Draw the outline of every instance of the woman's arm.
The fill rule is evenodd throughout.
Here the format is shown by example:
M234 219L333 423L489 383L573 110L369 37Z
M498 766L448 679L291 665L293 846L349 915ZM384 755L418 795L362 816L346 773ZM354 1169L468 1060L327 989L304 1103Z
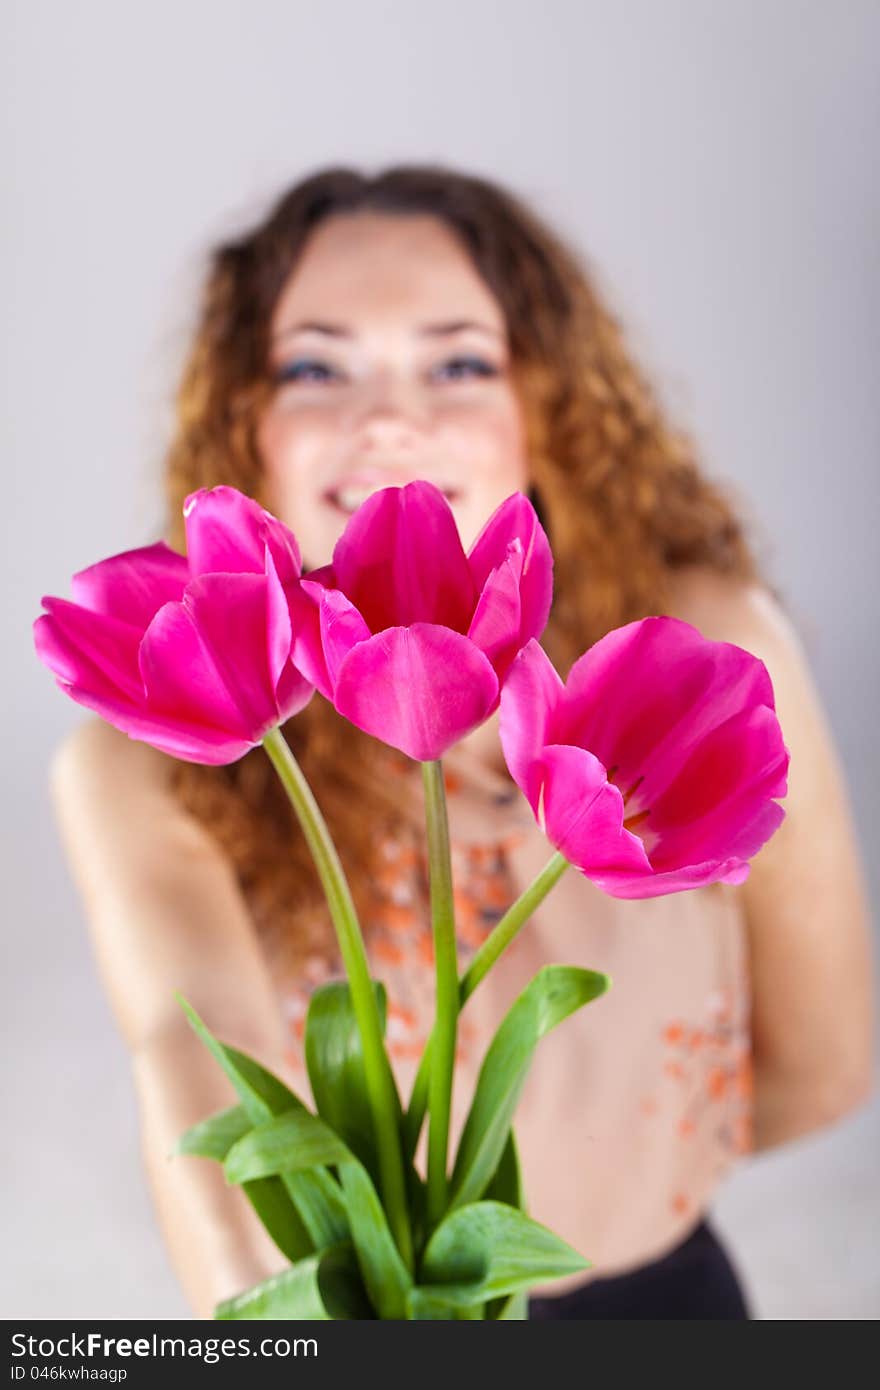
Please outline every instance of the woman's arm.
M800 642L781 608L764 588L737 584L700 571L682 577L674 611L713 639L734 642L761 658L772 679L783 737L791 755L785 822L753 861L749 877L741 888L747 919L751 965L753 1055L755 1074L755 1148L764 1150L834 1121L866 1100L871 1090L873 1043L872 961L867 897L851 808L841 766Z
M227 1186L219 1165L204 1158L170 1154L176 1141L189 1125L236 1102L232 1087L187 1022L172 992L181 991L220 1038L253 1055L283 1077L284 1028L269 973L232 871L210 834L180 806L167 784L169 761L155 750L132 741L101 721L91 720L76 729L56 753L52 768L53 800L71 871L85 904L95 956L119 1029L130 1052L141 1117L143 1154L155 1207L175 1271L197 1317L211 1318L215 1304L279 1270L286 1264L238 1188Z

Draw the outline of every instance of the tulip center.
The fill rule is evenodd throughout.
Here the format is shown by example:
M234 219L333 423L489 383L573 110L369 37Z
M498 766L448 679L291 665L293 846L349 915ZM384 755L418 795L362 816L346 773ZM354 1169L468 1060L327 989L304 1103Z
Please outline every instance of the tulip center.
M623 790L616 781L616 775L619 770L619 765L614 765L607 773L607 779L621 790L624 810L623 828L634 833L646 820L650 814L650 808L638 809L639 801L635 796L644 779L644 775L638 777L627 790Z

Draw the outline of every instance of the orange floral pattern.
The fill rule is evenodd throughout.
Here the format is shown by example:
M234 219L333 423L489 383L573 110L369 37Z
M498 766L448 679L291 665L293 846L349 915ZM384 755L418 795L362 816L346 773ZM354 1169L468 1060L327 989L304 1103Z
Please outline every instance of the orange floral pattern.
M383 845L369 903L362 906L362 920L369 924L368 951L376 974L386 982L388 993L386 1039L390 1056L400 1058L419 1058L433 1024L433 950L427 864L424 856L412 846L388 840ZM451 845L458 955L461 967L468 962L515 897L506 854L515 837L488 844ZM283 989L283 1003L292 1039L285 1056L292 1069L304 1070L303 1042L309 998L314 989L332 979L344 977L339 955L310 956L300 977ZM474 1026L465 1014L459 1021L456 1056L459 1061L471 1053L478 1040Z
M686 1144L698 1134L709 1134L718 1152L718 1174L725 1170L731 1159L752 1149L752 1124L753 1072L748 1019L732 991L715 989L706 1002L704 1017L696 1021L672 1020L660 1030L661 1076L658 1092L670 1085L676 1093L672 1105L651 1094L643 1096L640 1105L642 1117L669 1125L671 1116L678 1139ZM681 1215L691 1209L687 1194L680 1190L670 1194L671 1211Z

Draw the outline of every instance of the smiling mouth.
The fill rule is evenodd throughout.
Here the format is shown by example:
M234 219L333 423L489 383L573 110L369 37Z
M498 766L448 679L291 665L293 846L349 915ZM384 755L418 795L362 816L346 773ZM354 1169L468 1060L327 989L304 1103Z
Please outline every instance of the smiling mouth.
M358 481L343 482L325 490L321 495L322 501L344 515L350 516L374 493L386 487L403 485L404 480L363 482ZM448 502L453 503L461 496L461 490L439 484L435 484Z

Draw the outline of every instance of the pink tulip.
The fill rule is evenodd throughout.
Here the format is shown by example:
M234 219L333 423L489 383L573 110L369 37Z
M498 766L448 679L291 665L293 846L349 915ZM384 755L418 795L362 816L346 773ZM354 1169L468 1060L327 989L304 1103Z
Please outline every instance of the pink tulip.
M161 542L110 557L72 576L73 602L50 596L42 600L47 612L33 624L38 657L53 671L62 690L121 730L183 760L221 765L241 758L269 730L304 707L314 689L290 663L293 634L287 594L297 583L302 561L293 534L252 500L230 487L218 487L193 493L184 504L187 558Z
M539 644L532 640L515 661L501 695L500 732L507 765L552 844L605 892L620 898L651 897L715 882L740 883L749 875L748 862L781 824L785 811L772 799L786 795L788 756L776 715L771 682L763 662L733 644L707 640L692 625L669 617L651 617L611 631L575 662L564 685Z
M529 500L515 492L495 511L466 556L450 508L442 493L430 483L417 480L403 487L389 487L370 496L352 517L334 550L332 564L302 579L302 612L297 614L294 660L312 682L352 724L420 761L434 760L489 716L497 706L501 682L524 643L544 631L552 595L552 559L548 541Z

